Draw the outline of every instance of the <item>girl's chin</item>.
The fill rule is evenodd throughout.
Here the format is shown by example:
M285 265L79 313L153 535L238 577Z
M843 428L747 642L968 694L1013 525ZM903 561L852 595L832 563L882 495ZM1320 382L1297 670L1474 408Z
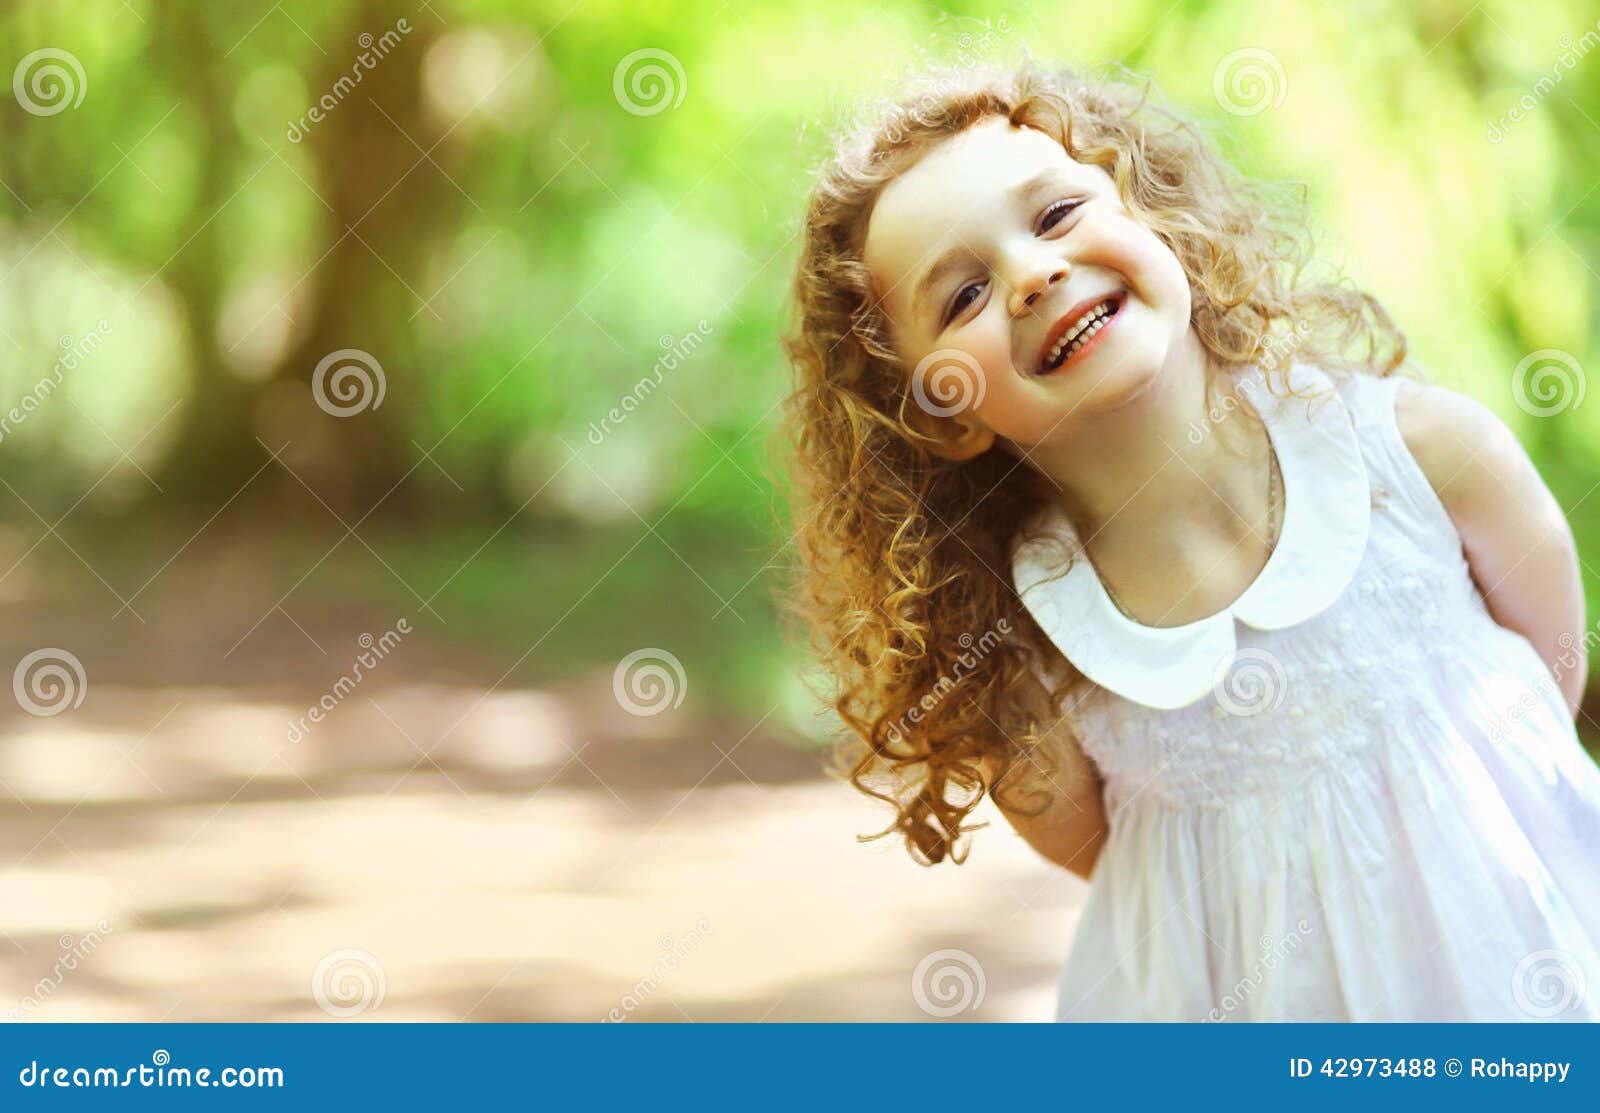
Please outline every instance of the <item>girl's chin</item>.
M1136 376L1123 376L1115 384L1107 384L1113 388L1112 397L1107 397L1099 412L1113 412L1135 404L1153 393L1152 388L1158 380L1157 368L1153 366L1148 373Z
M1125 351L1107 360L1104 368L1085 368L1076 385L1074 408L1081 414L1104 414L1117 411L1148 395L1159 380L1162 360L1152 353Z
M1083 349L1058 367L1037 377L1039 382L1054 387L1076 385L1082 388L1101 382L1116 381L1137 373L1139 368L1158 362L1165 345L1147 329L1138 327L1142 322L1122 319L1134 315L1133 311L1126 308L1112 318L1112 322Z
M1159 381L1159 361L1143 365L1148 371L1126 365L1105 376L1085 376L1076 383L1071 391L1064 390L1054 395L1042 406L1030 407L1025 428L996 426L997 441L1017 456L1050 443L1070 441L1091 424L1155 396L1151 388Z

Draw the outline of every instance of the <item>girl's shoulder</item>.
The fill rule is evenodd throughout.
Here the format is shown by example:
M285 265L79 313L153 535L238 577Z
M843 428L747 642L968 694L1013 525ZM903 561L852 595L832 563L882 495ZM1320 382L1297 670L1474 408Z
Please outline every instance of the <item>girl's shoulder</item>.
M1395 424L1398 434L1461 535L1470 555L1519 544L1524 557L1551 540L1571 538L1565 515L1515 433L1493 410L1471 397L1445 387L1407 381L1395 396Z
M1456 389L1399 375L1378 378L1369 375L1342 388L1366 402L1368 426L1362 437L1369 464L1383 473L1372 477L1387 489L1397 489L1411 522L1443 548L1465 558L1500 614L1532 614L1545 606L1548 599L1580 594L1576 549L1566 515L1511 427L1492 408ZM1560 412L1559 402L1530 401L1519 394L1517 403L1534 417ZM1573 605L1581 621L1581 602Z
M1450 501L1473 486L1483 460L1473 458L1474 447L1510 438L1509 429L1485 406L1458 392L1400 371L1381 375L1350 369L1331 374L1337 393L1349 412L1374 491L1398 496L1401 510L1421 532L1449 537L1451 548L1457 543L1458 509ZM1382 500L1375 494L1374 507Z
M1337 392L1350 411L1356 427L1373 434L1391 432L1436 489L1468 482L1484 469L1480 458L1486 453L1497 459L1503 452L1521 449L1512 431L1492 409L1462 392L1399 372L1381 375L1346 369L1331 377Z
M1447 387L1406 379L1397 383L1393 400L1395 428L1410 453L1447 507L1453 499L1493 480L1495 466L1507 466L1517 457L1526 458L1516 437L1502 419L1481 402Z
M1502 418L1481 402L1455 389L1399 373L1382 376L1351 372L1341 378L1339 388L1359 429L1400 469L1402 479L1424 489L1421 494L1444 509L1459 528L1464 518L1479 517L1490 504L1503 502L1509 488L1544 486L1518 439Z

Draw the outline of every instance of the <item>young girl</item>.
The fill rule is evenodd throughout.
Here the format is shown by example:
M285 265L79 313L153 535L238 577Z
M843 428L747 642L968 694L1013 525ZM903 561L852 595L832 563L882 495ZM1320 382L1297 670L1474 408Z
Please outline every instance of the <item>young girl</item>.
M1306 223L1260 188L1237 180L1202 136L1131 89L1025 63L1015 71L945 71L839 146L809 200L787 349L798 378L791 404L805 585L799 596L858 755L842 769L859 789L895 805L898 829L919 861L963 860L963 821L986 793L1039 853L1093 882L1060 982L1060 1020L1489 1020L1600 1019L1600 774L1574 734L1590 642L1573 540L1560 509L1506 427L1480 404L1402 375L1406 341L1376 300L1344 284L1309 279Z

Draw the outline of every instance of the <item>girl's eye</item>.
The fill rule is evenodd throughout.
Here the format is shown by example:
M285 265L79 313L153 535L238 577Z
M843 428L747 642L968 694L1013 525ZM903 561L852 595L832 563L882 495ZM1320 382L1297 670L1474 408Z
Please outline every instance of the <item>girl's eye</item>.
M1081 201L1073 199L1057 201L1047 208L1040 219L1040 235L1048 231L1063 218L1068 214L1081 205Z
M981 285L977 283L969 283L957 292L950 305L943 322L947 325L967 307L971 304L981 289ZM972 293L972 298L965 297L968 293Z

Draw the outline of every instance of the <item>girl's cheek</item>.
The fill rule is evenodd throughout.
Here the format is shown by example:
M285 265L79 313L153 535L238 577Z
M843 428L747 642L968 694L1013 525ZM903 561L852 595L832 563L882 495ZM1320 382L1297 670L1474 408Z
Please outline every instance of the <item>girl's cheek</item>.
M1095 262L1122 275L1136 295L1148 299L1153 292L1151 288L1151 264L1157 260L1152 246L1160 246L1151 233L1129 216L1120 214L1107 220L1095 244Z
M974 353L984 371L989 386L997 379L1001 379L1012 374L1014 370L1010 323L1002 311L990 322L980 342L981 350Z
M1126 251L1140 288L1136 291L1155 308L1171 310L1186 321L1188 317L1190 296L1187 276L1181 263L1165 242L1151 229L1131 221Z
M1078 264L1092 264L1121 275L1135 294L1147 301L1171 298L1171 271L1181 272L1181 267L1154 231L1123 209L1103 213L1092 227L1087 225L1081 230L1083 237L1076 254Z

